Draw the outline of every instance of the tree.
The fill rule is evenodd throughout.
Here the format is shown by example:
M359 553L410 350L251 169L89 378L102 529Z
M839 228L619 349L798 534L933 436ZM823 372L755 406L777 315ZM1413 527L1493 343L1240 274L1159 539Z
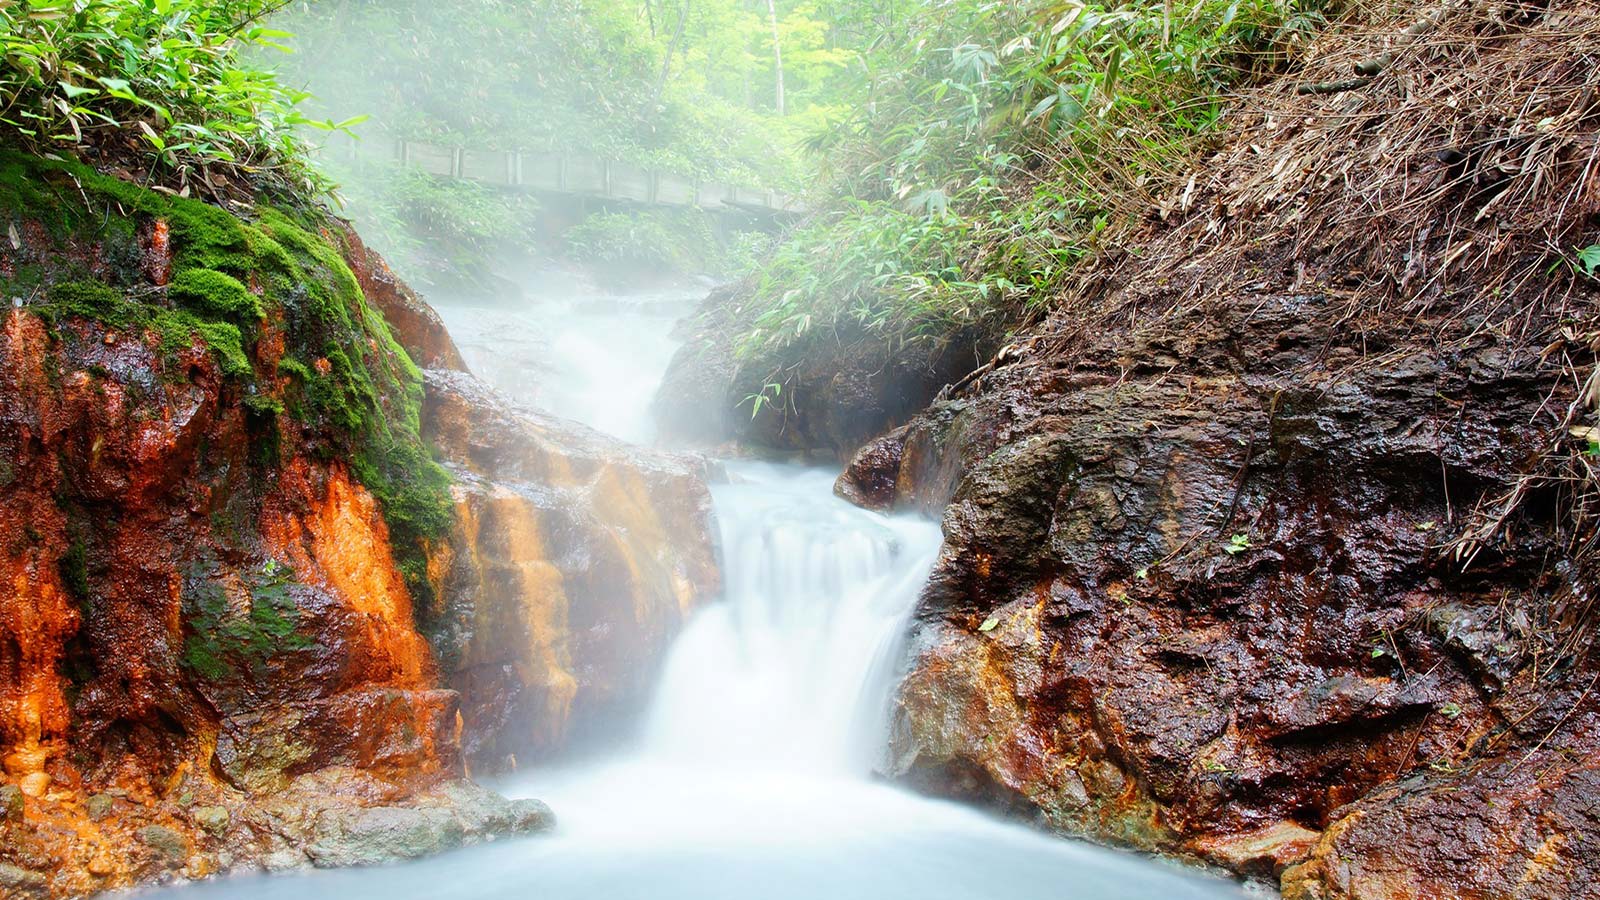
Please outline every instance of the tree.
M775 106L777 115L781 117L786 116L786 91L781 38L775 0L767 0L768 9L772 32L773 50L776 73L776 95Z

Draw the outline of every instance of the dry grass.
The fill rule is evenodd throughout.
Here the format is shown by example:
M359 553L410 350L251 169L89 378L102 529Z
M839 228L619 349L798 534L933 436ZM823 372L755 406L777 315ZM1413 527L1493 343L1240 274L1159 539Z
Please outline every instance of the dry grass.
M1554 372L1544 415L1528 427L1548 430L1544 452L1464 515L1443 553L1463 566L1508 536L1529 496L1557 497L1571 588L1557 604L1563 642L1587 642L1600 620L1600 604L1586 587L1600 578L1600 479L1586 437L1600 407L1600 284L1572 264L1578 248L1600 242L1600 2L1511 2L1507 0L1419 0L1358 7L1308 47L1299 70L1242 93L1233 106L1229 136L1214 156L1155 191L1145 220L1114 235L1033 342L1035 362L1080 353L1106 332L1147 331L1241 292L1329 297L1320 327L1363 352L1341 372L1319 371L1324 378L1379 364L1398 343L1444 349L1487 337ZM1383 351L1365 352L1363 334L1383 332Z

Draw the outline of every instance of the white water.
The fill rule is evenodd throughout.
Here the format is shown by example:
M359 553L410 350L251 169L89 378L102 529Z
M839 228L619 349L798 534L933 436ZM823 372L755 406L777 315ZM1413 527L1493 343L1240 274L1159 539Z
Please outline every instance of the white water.
M959 806L916 796L872 780L869 770L885 746L884 721L908 617L938 548L939 532L932 522L868 514L833 498L828 472L745 462L729 464L730 483L714 487L724 558L726 597L698 613L674 646L636 749L584 766L527 773L501 790L548 800L561 824L552 836L500 843L402 867L226 881L184 889L172 899L317 900L1082 900L1179 900L1241 896L1232 884L1197 878L1151 861L1047 836ZM540 403L628 437L650 433L643 414L673 348L662 315L682 300L669 295L588 306L584 297L559 299L519 312L445 307L442 312L474 370L516 393L536 359L567 367L557 378L538 378ZM595 403L619 390L643 391L611 405Z

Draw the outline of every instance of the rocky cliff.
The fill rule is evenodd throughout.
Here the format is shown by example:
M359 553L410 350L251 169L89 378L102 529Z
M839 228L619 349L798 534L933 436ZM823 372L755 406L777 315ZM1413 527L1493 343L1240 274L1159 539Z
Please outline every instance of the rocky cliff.
M540 460L495 483L493 465L441 467L428 438L466 455L482 404L464 399L463 375L425 377L391 333L388 314L426 365L460 365L435 316L348 233L320 212L259 206L229 210L132 186L73 163L0 155L0 296L0 762L0 896L65 896L246 866L344 865L383 861L549 824L542 804L508 802L467 782L468 756L487 740L501 757L559 739L575 706L626 695L617 663L651 652L712 580L703 486L688 468L639 469L550 424ZM632 563L632 579L601 580L573 547L603 534L612 540L595 558ZM527 448L500 434L508 459ZM650 492L665 482L679 493L661 501ZM539 702L518 700L517 690L542 692Z

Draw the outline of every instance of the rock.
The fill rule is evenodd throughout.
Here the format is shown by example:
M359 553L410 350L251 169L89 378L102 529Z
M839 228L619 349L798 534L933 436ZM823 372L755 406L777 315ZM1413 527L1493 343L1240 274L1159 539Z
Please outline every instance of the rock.
M231 814L225 807L208 806L194 808L191 813L195 822L200 828L213 837L222 838L227 832L231 823Z
M50 776L43 772L35 772L24 776L18 783L22 793L29 797L36 798L42 798L48 793L51 782Z
M1242 874L1278 877L1289 866L1306 858L1321 835L1294 822L1280 822L1250 832L1199 837L1189 841L1188 848L1203 858Z
M463 373L428 371L423 427L456 473L457 527L430 567L437 575L435 604L423 621L451 686L460 692L467 754L475 771L495 771L510 757L529 759L559 748L570 729L638 706L649 693L649 676L690 613L716 593L718 583L709 492L698 460L631 448L580 426L517 409L482 382Z
M658 389L653 411L662 435L675 443L714 446L734 439L747 445L843 460L876 435L909 419L944 387L958 380L998 348L998 333L977 328L937 341L897 344L860 332L851 322L816 330L829 336L745 364L739 360L738 344L754 324L748 315L750 283L740 283L713 291L686 325L689 331ZM751 396L767 396L763 410L752 416ZM783 371L781 395L769 386L775 371Z
M90 859L86 867L87 871L92 875L98 878L104 878L115 873L116 865L110 854L104 851L95 853Z
M536 834L552 830L556 824L555 814L548 805L539 800L530 798L519 798L511 800L511 817L507 830L516 834Z
M442 786L437 792L447 800L469 834L480 836L491 836L513 834L534 834L550 830L555 824L554 814L546 804L536 799L508 799L497 793L470 782L464 781Z
M1529 756L1455 776L1432 775L1383 789L1347 808L1313 850L1310 860L1284 874L1284 900L1420 900L1459 895L1463 886L1472 886L1473 896L1501 898L1592 898L1600 887L1600 859L1591 846L1600 831L1600 758L1577 761L1562 753L1539 751Z
M0 821L22 822L25 811L25 797L20 788L12 785L0 785Z
M7 897L43 897L48 893L49 879L43 874L5 863L0 863L0 889L4 889L0 893Z
M392 271L388 265L378 254L366 247L354 229L346 226L336 234L342 245L343 255L369 303L381 311L398 341L420 367L465 371L465 366L458 350L436 311Z
M137 836L141 842L165 858L170 866L176 867L182 864L189 854L188 843L184 836L170 827L159 825L149 825L138 829Z
M107 794L93 794L88 797L85 803L87 814L92 821L102 821L113 811L115 801L113 797Z
M317 819L314 842L306 848L306 853L315 866L326 868L376 865L431 855L461 846L466 840L467 832L460 821L449 810L429 808L376 807L367 809L333 810L322 813Z
M0 240L0 270L38 277L38 301L0 311L0 522L0 766L20 793L35 796L20 824L0 810L0 859L51 872L51 891L67 897L214 872L210 856L193 853L191 843L240 836L233 863L251 866L278 852L276 825L289 832L324 808L316 796L283 796L297 777L331 768L366 773L387 786L381 805L404 807L435 785L463 775L457 695L444 684L432 648L420 631L402 559L423 563L362 477L345 462L363 449L331 397L328 409L287 414L322 359L328 375L361 394L363 409L394 421L419 413L420 385L384 321L369 312L385 291L414 308L420 344L441 366L457 360L435 317L364 250L348 274L337 263L338 244L313 228L290 235L288 221L244 223L220 208L148 194L145 203L111 202L98 186L41 163L28 177L61 206L48 215L87 222L70 208L86 195L104 229L44 229L28 219L40 211L1 209L29 239L21 247ZM266 320L244 324L236 347L227 329L177 333L49 311L51 291L79 292L109 307L136 299L150 316L167 307L160 286L183 277L200 235L229 257L229 272L248 288L272 294L292 264L295 296L318 295L317 304L270 303ZM284 247L256 240L266 229L301 242L310 262L255 255ZM82 785L140 785L129 803ZM447 525L450 507L441 487L430 510ZM170 234L170 247L157 240L121 242L120 236ZM413 459L430 455L419 439L402 439ZM172 210L165 226L141 209ZM356 297L350 288L364 283L374 296ZM152 807L152 791L173 801Z

